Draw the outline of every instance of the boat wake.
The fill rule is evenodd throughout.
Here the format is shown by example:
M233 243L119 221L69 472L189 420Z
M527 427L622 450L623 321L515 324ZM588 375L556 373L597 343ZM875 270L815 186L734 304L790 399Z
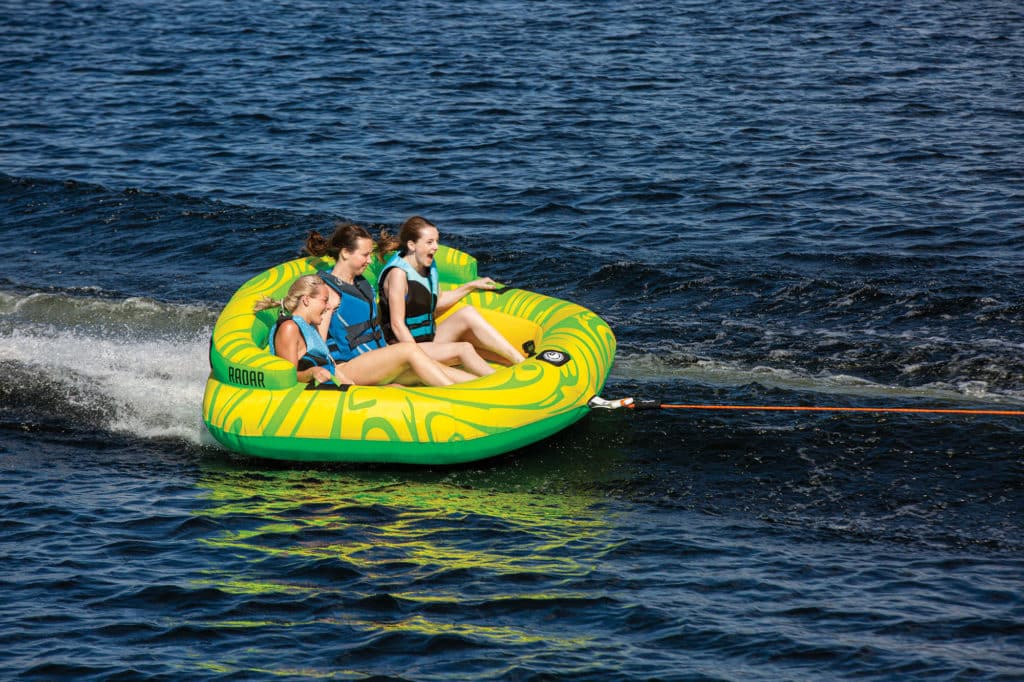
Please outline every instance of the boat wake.
M200 416L202 392L209 370L207 351L214 313L197 306L170 304L135 298L120 299L55 293L18 295L0 292L0 395L21 420L30 422L54 420L84 428L96 428L148 438L171 438L199 444L209 444Z

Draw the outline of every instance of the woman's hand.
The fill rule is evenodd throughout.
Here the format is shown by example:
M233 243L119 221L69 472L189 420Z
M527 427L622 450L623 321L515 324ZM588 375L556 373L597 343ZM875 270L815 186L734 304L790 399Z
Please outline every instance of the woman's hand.
M312 368L312 378L319 383L324 383L331 380L333 378L329 370L324 367L317 366L317 367Z
M493 290L497 287L497 283L490 277L482 277L468 283L468 286L474 289L487 290Z
M499 284L489 277L483 277L463 284L452 290L444 291L440 292L437 299L436 306L435 315L439 317L443 314L457 302L474 290L493 291L498 288ZM394 309L391 314L393 315L392 324L394 327Z

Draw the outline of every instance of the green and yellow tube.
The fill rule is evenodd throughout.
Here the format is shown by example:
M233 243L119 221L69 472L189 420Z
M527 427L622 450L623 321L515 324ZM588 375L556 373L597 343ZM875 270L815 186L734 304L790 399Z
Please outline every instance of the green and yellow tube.
M274 310L253 313L254 303L265 295L279 300L297 277L333 267L333 259L309 257L286 262L250 279L231 298L215 323L210 346L211 371L204 394L203 419L211 435L227 449L250 456L282 460L332 462L362 462L440 465L465 463L505 453L543 439L576 422L588 412L587 401L601 392L614 358L617 343L611 329L598 315L576 304L521 289L472 292L456 305L473 305L518 348L531 343L537 354L514 366L495 365L495 374L449 387L353 386L343 391L311 391L297 381L295 366L267 351L267 338L277 314ZM466 253L442 246L435 255L443 290L477 278L477 261ZM381 264L375 260L365 275L372 283Z

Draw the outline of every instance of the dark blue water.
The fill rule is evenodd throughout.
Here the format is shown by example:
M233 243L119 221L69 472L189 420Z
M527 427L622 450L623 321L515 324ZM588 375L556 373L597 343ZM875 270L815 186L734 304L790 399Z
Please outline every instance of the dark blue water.
M644 680L1023 679L1024 675L1024 416L873 413L597 412L550 440L496 459L452 470L277 465L235 457L212 444L199 421L209 333L218 310L245 279L299 252L305 233L342 218L391 227L417 212L439 224L445 242L477 255L485 275L584 304L612 323L620 348L604 395L652 397L673 403L1024 410L1024 11L1018 2L914 2L442 3L220 2L132 3L69 0L0 6L0 671L23 679L619 679Z

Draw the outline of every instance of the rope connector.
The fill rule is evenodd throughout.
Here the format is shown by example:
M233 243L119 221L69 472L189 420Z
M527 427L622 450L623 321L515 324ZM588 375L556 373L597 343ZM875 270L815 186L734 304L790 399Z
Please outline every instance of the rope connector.
M605 409L612 410L627 407L631 409L656 409L662 406L661 401L648 399L637 399L630 397L609 400L595 395L588 403L588 407L595 409Z
M622 407L631 407L633 403L633 398L627 398L608 400L596 395L588 401L588 406L592 409L606 409L611 410L618 409Z

